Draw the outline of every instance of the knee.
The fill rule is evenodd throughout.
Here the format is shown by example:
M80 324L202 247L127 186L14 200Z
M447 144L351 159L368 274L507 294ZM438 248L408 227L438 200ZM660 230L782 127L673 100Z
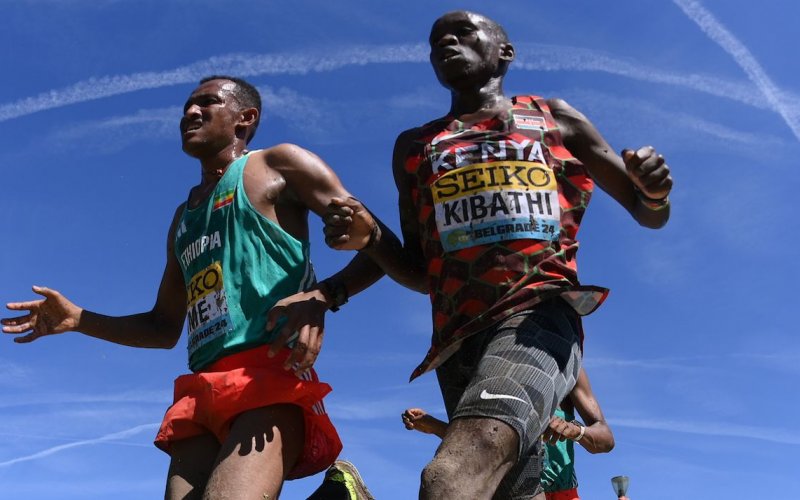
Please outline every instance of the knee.
M423 491L430 494L437 493L442 494L445 488L449 488L459 483L459 479L458 474L461 469L460 465L450 458L446 457L436 456L423 470L421 476L421 484ZM436 499L438 494L431 497Z

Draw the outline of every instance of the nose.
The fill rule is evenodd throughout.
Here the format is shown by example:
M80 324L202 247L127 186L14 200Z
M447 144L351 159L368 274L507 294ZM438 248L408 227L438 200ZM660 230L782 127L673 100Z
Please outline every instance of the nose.
M200 108L197 104L192 104L185 110L184 115L184 119L192 119L197 117L201 117L202 115Z
M446 33L439 38L436 43L436 47L445 47L451 45L458 44L458 39L454 34L450 33Z

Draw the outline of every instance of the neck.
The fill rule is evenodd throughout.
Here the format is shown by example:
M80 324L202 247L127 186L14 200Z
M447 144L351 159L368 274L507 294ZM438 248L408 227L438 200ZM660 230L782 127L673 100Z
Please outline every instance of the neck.
M455 117L459 117L465 115L476 114L485 111L495 111L499 108L508 106L509 100L504 94L502 86L502 78L492 78L481 87L466 89L453 89L451 92L451 105L450 114Z
M211 156L199 158L201 165L201 185L216 184L226 171L229 165L244 154L245 150L245 145L243 141L236 140L230 145L224 148Z

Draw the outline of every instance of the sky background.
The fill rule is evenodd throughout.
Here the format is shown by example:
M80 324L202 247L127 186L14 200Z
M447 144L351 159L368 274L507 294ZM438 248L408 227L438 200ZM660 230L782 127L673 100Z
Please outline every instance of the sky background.
M481 11L505 25L518 53L506 80L506 93L561 97L586 114L616 149L652 144L668 159L675 181L671 222L662 231L643 229L606 194L598 191L581 227L580 280L612 288L606 304L586 320L586 368L618 443L612 454L592 456L579 449L576 462L583 499L614 499L609 477L629 474L631 500L800 498L800 476L794 459L800 448L794 417L800 410L797 394L800 354L795 323L798 231L795 196L800 180L800 59L789 54L798 44L799 3L790 1L693 0L555 1L306 1L281 2L189 0L0 0L0 135L2 267L1 303L34 298L31 284L53 287L81 306L110 315L150 310L163 268L166 234L173 211L200 177L197 162L181 153L178 126L181 106L199 78L213 72L245 76L262 90L266 112L253 147L291 141L317 153L337 171L347 188L397 230L396 193L390 171L390 154L397 133L447 113L449 97L430 70L425 43L433 20L446 11L463 8ZM171 351L128 349L70 333L21 346L0 338L0 499L151 499L162 497L169 457L150 444L172 393L172 380L186 370L185 339ZM434 375L406 383L430 343L429 301L385 279L328 317L325 344L316 369L335 389L325 402L345 444L342 457L355 462L378 500L416 499L419 473L435 451L437 438L403 430L399 415L408 406L419 406L445 418ZM320 279L336 272L350 257L324 247L319 221L313 218L312 254ZM303 499L322 481L320 475L286 484L282 499Z

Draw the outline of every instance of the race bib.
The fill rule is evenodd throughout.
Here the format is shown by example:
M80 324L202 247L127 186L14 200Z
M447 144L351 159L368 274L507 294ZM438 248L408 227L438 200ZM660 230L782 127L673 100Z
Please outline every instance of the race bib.
M435 209L436 220L441 242L446 252L504 240L522 239L557 240L560 230L560 210L556 177L551 168L543 163L532 161L497 161L490 163L473 164L449 171L434 181L431 186Z
M190 355L199 348L211 341L222 336L233 327L229 313L222 272L219 262L215 262L193 276L187 290L187 310L189 339L188 348Z

